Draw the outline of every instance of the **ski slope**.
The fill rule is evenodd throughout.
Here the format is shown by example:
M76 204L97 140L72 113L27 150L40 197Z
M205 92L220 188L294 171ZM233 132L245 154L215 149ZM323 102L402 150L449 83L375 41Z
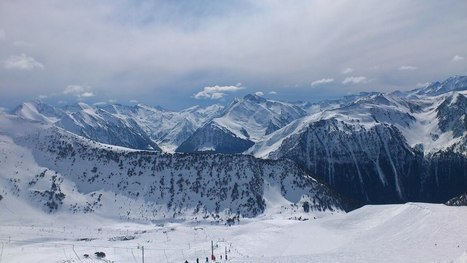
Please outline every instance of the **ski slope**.
M142 252L140 248L144 246L145 262L196 262L197 256L202 263L210 253L210 242L214 241L217 260L227 249L229 262L443 262L467 262L467 209L463 207L450 207L438 204L412 203L392 205L366 206L346 214L316 214L316 218L305 221L292 220L280 215L266 215L229 227L223 225L199 224L176 222L154 225L118 221L93 215L47 214L11 199L8 203L0 201L0 237L1 247L0 262L142 262ZM93 254L101 250L107 256L103 259L97 259ZM90 254L89 258L85 258L83 254Z

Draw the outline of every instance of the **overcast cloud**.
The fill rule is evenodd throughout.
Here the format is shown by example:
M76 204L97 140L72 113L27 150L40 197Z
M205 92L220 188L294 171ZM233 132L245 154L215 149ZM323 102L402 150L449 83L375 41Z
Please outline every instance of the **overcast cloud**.
M412 89L419 83L442 80L452 75L467 75L467 5L467 1L403 0L383 1L361 0L345 0L327 1L300 0L291 2L275 0L269 1L238 0L228 1L111 0L95 1L90 0L74 1L48 0L40 1L6 0L0 2L0 60L3 65L0 69L0 106L13 107L15 103L41 95L62 100L65 95L75 98L107 101L112 98L122 102L137 100L143 103L173 108L179 108L198 103L212 103L213 99L228 98L260 90L266 95L275 90L277 98L302 100L368 90L390 91L396 89ZM235 92L219 91L205 91L205 87L227 86L240 82L250 88ZM84 83L93 89L78 94L63 94L63 90L77 83ZM335 80L326 84L326 90L319 85L311 89L309 84L324 77Z

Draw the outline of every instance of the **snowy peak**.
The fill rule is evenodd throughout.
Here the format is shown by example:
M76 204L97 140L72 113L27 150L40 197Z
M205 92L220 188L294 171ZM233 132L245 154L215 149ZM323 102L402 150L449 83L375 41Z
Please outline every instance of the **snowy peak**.
M257 141L267 134L268 128L273 126L277 128L281 128L295 119L305 116L307 113L299 107L289 103L270 100L264 98L256 95L248 94L242 99L238 100L227 109L225 115L215 120L220 125L227 128L241 138L245 132L237 132L243 128L249 136L247 137L253 141ZM237 127L229 127L227 121L237 124Z
M223 111L222 115L212 120L197 131L184 142L177 150L181 152L192 152L209 151L227 153L240 153L252 146L255 142L259 142L267 135L283 127L294 120L307 115L306 111L295 105L288 103L270 100L264 98L256 95L249 94L242 98L237 98Z
M82 102L66 105L61 108L57 108L41 101L26 102L17 107L12 113L23 118L56 125L71 132L103 143L138 149L159 150L159 144L166 152L173 152L176 148L199 128L222 112L224 106L218 105L213 105L206 107L195 106L178 112L141 104L130 106L118 104L100 104L92 106Z
M25 119L48 123L52 123L55 122L65 114L62 110L58 109L39 100L35 100L33 101L25 102L20 105L12 111L12 115L13 114Z
M386 106L393 106L397 105L393 98L392 98L388 95L382 93L378 93L378 94L362 97L354 101L355 104L369 104L381 106L383 105Z
M71 105L66 105L62 107L63 110L69 113L75 113L87 110L91 110L92 112L93 108L91 106L83 102L76 102L78 103L69 104Z
M445 93L453 91L459 91L466 90L467 88L467 76L452 76L454 77L449 77L449 78L442 82L436 82L432 83L426 87L421 89L416 90L409 95L416 95L421 96L425 95L432 96L436 96Z
M95 105L95 108L98 110L102 110L107 112L111 114L122 115L120 116L125 116L132 113L133 112L135 112L138 107L138 105L134 106L130 106L118 104L105 104L101 105Z
M251 101L251 102L259 104L267 102L268 101L264 98L260 96L253 94L249 94L245 95L243 99L246 101Z
M467 187L464 180L467 176L465 170L467 151L467 100L465 91L449 91L436 96L429 95L408 97L393 94L371 93L365 96L358 96L352 102L333 108L322 109L307 116L298 119L267 136L246 152L257 157L272 159L288 158L297 162L340 192L363 203L396 202L407 200L425 200L443 202ZM452 78L439 85L447 90L458 89L463 86L461 78ZM442 170L447 165L450 170Z
M199 128L216 116L223 110L223 107L219 105L213 105L206 107L195 106L178 112L174 111L164 110L147 106L138 105L136 109L128 115L135 120L138 124L150 137L154 141L165 151L172 152Z

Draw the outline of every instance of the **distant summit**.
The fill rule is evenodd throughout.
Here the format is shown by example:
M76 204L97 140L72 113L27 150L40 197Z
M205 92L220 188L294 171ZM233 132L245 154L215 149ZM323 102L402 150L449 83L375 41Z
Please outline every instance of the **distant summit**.
M407 96L415 96L413 95L421 96L423 95L434 96L453 91L462 91L467 90L467 76L453 76L441 82L436 81L430 84L426 87L410 91Z

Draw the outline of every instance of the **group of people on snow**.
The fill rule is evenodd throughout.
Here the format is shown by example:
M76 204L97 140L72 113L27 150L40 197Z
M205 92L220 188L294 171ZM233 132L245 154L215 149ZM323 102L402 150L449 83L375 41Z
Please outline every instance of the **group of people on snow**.
M213 255L211 255L211 259L212 261L216 261L216 257ZM206 256L205 261L207 263L209 262L209 258L207 257ZM196 263L200 263L199 258L196 258ZM189 263L188 260L184 260L186 261L183 263ZM220 259L221 261L223 257L221 256L223 255L220 255ZM227 260L227 254L225 257L225 260Z

